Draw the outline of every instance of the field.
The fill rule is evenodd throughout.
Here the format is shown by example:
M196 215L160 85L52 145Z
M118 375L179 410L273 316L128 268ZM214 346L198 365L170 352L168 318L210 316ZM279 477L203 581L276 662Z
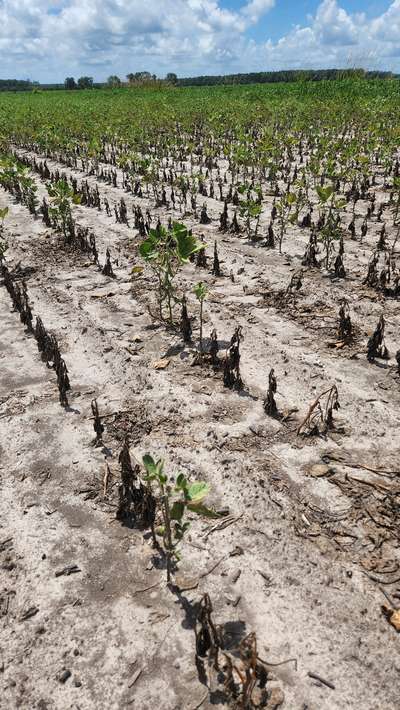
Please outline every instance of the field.
M400 158L399 81L352 80L243 87L132 89L0 95L0 707L48 710L129 708L175 710L221 707L302 710L395 710L399 707L400 555Z

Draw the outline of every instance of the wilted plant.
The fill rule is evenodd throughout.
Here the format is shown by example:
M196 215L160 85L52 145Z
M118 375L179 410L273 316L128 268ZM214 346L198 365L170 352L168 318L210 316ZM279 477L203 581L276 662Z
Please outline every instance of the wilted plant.
M139 524L146 527L150 527L154 543L157 544L154 528L157 501L153 495L149 484L144 485L140 479L140 468L138 464L132 465L130 454L128 437L126 434L122 449L119 455L119 461L121 468L121 482L118 489L119 501L116 517L127 525Z
M204 301L207 297L208 291L206 284L203 282L199 282L193 289L195 295L200 304L200 311L199 326L200 330L199 339L199 344L200 352L204 351L203 350L203 305Z
M349 305L346 299L342 299L341 304L339 310L339 315L338 338L341 340L347 342L352 339L352 323L351 321Z
M326 434L329 429L333 428L333 410L338 410L340 407L337 387L334 385L323 392L310 406L307 414L297 429L297 435L304 434L310 435Z
M185 343L190 343L192 334L191 322L187 310L187 300L184 295L182 298L182 305L181 314L180 329Z
M278 411L277 406L275 400L275 396L277 389L277 381L274 372L273 367L270 371L268 380L268 390L267 395L264 401L264 410L269 416L276 417L278 416Z
M157 531L162 538L166 557L167 569L167 582L171 583L171 574L174 565L180 558L179 546L183 539L191 523L186 519L188 511L208 517L220 517L214 511L206 507L203 502L211 487L207 483L201 482L190 483L182 473L178 474L174 485L168 482L168 478L164 471L164 462L160 459L156 462L148 453L142 459L146 472L146 480L150 486L155 485L157 489L157 495L159 502L159 509L161 513L163 524Z
M307 245L306 250L301 263L305 266L313 267L317 268L319 267L319 263L317 259L317 252L318 248L317 243L317 239L315 231L313 230L310 235L309 241Z
M206 204L204 203L201 210L200 220L200 224L205 225L210 223L212 221L211 220L208 215L207 210Z
M198 604L195 626L195 661L200 680L206 684L207 680L204 658L208 659L208 665L218 672L220 670L219 663L219 654L223 646L223 640L220 628L215 625L212 618L213 608L209 595L206 592Z
M215 327L210 334L210 345L209 352L212 364L215 368L219 366L218 354L219 349L217 333Z
M369 362L373 362L377 358L388 359L389 355L388 350L385 344L384 336L385 326L385 321L382 314L381 315L376 328L374 332L368 341L367 348L367 358Z
M287 287L286 292L288 294L293 294L301 289L302 285L303 273L302 269L298 269L292 274L291 279Z
M98 407L97 400L93 399L91 403L91 408L93 416L93 425L96 436L94 444L98 446L102 445L102 436L104 432L104 426L101 421Z
M4 235L4 220L8 213L8 207L0 208L0 267L4 260L6 252L8 248L8 244L6 240L3 235Z
M242 334L242 329L240 325L235 330L230 342L230 345L225 356L223 377L224 385L230 388L241 389L243 385L240 373L240 342L243 337Z
M217 242L215 240L214 245L213 263L212 274L217 277L221 276L220 264L218 254L217 246Z
M237 710L253 710L267 706L269 694L266 687L268 676L267 668L258 655L256 633L251 633L241 640L238 647L229 651L226 649L224 636L221 626L215 624L212 617L213 609L209 595L206 593L199 602L195 627L196 649L196 665L201 682L211 688L214 684L213 679L215 673L217 683L221 683L221 690L226 704ZM204 659L207 659L208 677L206 670Z
M111 254L108 248L106 250L106 260L104 265L102 269L102 274L108 276L112 278L115 278L115 274L114 274L111 262Z

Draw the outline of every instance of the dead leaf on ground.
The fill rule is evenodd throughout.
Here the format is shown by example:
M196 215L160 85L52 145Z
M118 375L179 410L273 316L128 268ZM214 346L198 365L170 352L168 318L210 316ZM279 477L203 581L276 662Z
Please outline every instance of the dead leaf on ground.
M168 366L170 362L170 359L165 358L154 362L152 366L153 366L153 368L157 370L166 369Z
M325 464L316 464L311 466L309 470L309 474L314 477L321 477L326 476L329 472L330 474L331 470L330 467Z
M285 697L283 691L278 687L276 687L271 690L271 694L268 700L266 708L269 710L277 710L277 708L281 706L284 701Z
M395 628L397 632L400 632L400 609L393 609L385 605L382 606L382 611L385 616L391 625Z
M176 585L181 591L185 591L190 590L197 588L199 581L198 577L191 578L185 577L182 575L176 575L175 580Z

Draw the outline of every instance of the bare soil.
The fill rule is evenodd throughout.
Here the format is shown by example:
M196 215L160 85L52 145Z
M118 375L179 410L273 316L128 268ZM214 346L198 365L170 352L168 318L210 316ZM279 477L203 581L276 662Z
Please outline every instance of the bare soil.
M398 301L383 298L361 282L381 225L371 222L364 244L348 239L345 244L346 279L334 279L322 269L304 270L302 288L289 300L279 296L300 264L309 234L292 226L284 240L284 255L217 230L221 203L206 199L211 224L203 227L190 217L183 220L206 238L209 269L186 265L179 280L193 320L193 346L184 346L179 332L153 320L148 309L155 311L154 283L150 271L131 279L139 237L133 227L117 224L102 211L74 206L77 222L94 230L101 259L109 246L116 278L106 278L85 256L65 249L60 238L0 190L1 204L11 207L7 223L9 268L25 276L33 311L56 336L69 371L71 390L68 409L60 407L55 374L40 358L34 338L25 331L5 289L0 287L0 707L48 710L129 708L179 710L225 706L222 698L199 681L195 664L194 605L206 591L213 601L215 618L233 647L252 630L257 634L259 654L269 669L270 708L294 710L397 710L399 706L400 639L381 611L383 605L400 603L399 507L400 383L393 356L400 346ZM139 462L146 451L165 459L167 471L211 483L210 505L229 510L229 525L195 519L183 548L175 592L166 587L166 571L147 531L125 527L116 520L119 455L126 432L130 436L131 456ZM244 387L239 393L223 387L222 373L193 363L198 337L198 306L190 290L199 279L209 284L204 333L216 329L222 353L237 326L242 326L241 371ZM341 408L334 415L334 428L325 436L298 436L296 430L316 397L336 383ZM392 359L368 363L365 346L382 313L386 320L386 343ZM341 297L347 296L356 336L351 345L337 346L338 307ZM165 218L178 215L100 183L99 191L113 206L124 195L130 215L133 202ZM278 380L277 404L282 418L270 419L262 409L271 366ZM95 397L105 420L104 447L95 447L90 404ZM211 274L213 239L217 241L223 276L215 278ZM166 369L155 369L154 364L164 357L170 361ZM71 564L78 567L74 573L57 575ZM309 676L310 671L330 683L333 688ZM359 203L358 234L365 209ZM45 194L44 184L37 179L40 197ZM261 231L269 221L267 208Z

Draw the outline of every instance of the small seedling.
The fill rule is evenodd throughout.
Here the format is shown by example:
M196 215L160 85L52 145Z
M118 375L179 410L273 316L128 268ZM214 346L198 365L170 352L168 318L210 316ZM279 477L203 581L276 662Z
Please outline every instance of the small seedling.
M172 571L176 562L180 560L179 546L191 524L186 518L189 511L200 516L213 517L219 517L217 513L205 506L203 502L210 489L207 483L197 481L191 484L182 473L178 474L174 485L168 482L168 478L164 471L164 463L161 459L156 462L148 453L142 459L146 474L145 479L150 486L156 485L158 495L158 506L162 516L163 524L156 532L162 537L167 567L167 583L170 584Z

